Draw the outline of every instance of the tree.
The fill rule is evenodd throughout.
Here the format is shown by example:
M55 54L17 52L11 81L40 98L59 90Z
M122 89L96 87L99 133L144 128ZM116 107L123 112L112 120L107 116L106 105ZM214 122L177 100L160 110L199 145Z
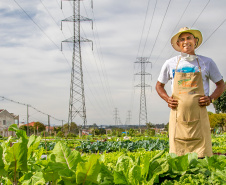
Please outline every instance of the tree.
M93 136L98 135L100 135L100 133L99 129L95 128L94 129L93 128L91 132Z
M78 125L77 127L77 124L73 122L70 124L70 132L76 134L80 133L79 132L79 128L80 129ZM67 123L63 125L63 128L64 132L68 132L68 123Z
M217 125L218 121L218 114L210 114L209 116L210 126L213 130Z
M27 131L26 132L27 136L28 135L27 130L27 126L25 125L23 125L18 128L21 130ZM31 126L29 126L29 134L30 136L33 132L34 134L34 128Z
M106 133L105 129L101 128L96 128L92 129L91 133L94 135L104 135Z
M129 131L129 136L133 137L134 135L135 137L135 130L131 128Z
M46 131L45 130L46 128L44 124L40 122L35 122L34 125L34 130L36 130L37 132L37 128L38 126L38 132Z
M54 131L58 132L57 133L62 130L62 127L58 126L60 127L54 127Z
M208 111L208 115L210 115L215 114L210 111Z
M155 126L150 122L148 123L146 123L147 129L154 128Z
M64 137L64 133L61 131L60 130L57 134L57 137Z
M165 125L164 130L168 132L169 130L169 122Z
M94 122L93 127L94 129L98 128L97 124L95 123Z
M219 112L226 113L226 90L225 90L220 97L216 100L215 100L213 104L215 109L216 113L221 113ZM226 86L226 81L225 84Z
M226 114L222 114L224 113L220 114L219 122L218 125L221 129L222 131L223 129L226 124Z
M27 131L27 126L25 125L23 125L18 128L21 130Z
M225 127L226 121L226 114L222 113L218 114L213 114L209 115L210 124L211 128L219 127L223 130L224 125Z

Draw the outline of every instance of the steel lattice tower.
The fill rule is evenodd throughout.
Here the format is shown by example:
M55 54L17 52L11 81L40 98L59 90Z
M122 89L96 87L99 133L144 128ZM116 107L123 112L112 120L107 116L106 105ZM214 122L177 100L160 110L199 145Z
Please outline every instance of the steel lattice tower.
M128 115L126 119L125 125L130 125L131 115L131 111L128 111Z
M114 119L115 121L115 125L118 125L119 121L118 123L119 119L118 114L118 110L119 109L115 108L114 117L115 115Z
M70 125L73 121L75 117L80 117L83 123L82 123L85 128L87 121L86 114L85 97L84 92L83 71L82 65L81 50L81 42L93 42L89 40L82 38L80 34L80 25L81 21L93 21L80 15L80 0L66 0L69 1L73 1L73 16L67 18L61 21L73 22L73 36L70 38L63 41L61 42L69 42L73 43L73 54L72 59L71 80L70 89L69 110L68 120L69 130L70 133Z
M141 88L140 99L140 105L139 122L139 126L147 123L147 114L146 97L146 92L145 94L146 87L151 87L151 86L145 83L145 76L147 75L151 75L150 73L146 73L145 69L148 63L152 63L148 61L150 59L146 57L138 57L136 62L134 63L140 63L141 65L141 72L135 74L141 76L141 83L136 86Z

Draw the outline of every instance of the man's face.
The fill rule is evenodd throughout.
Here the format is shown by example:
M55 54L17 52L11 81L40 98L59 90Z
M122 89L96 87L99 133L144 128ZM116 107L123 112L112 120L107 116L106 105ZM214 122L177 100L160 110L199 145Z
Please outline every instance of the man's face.
M196 54L195 53L194 49L195 51L195 48L196 40L192 34L188 33L183 33L179 36L177 44L180 47L181 51L181 52L186 53L192 55Z

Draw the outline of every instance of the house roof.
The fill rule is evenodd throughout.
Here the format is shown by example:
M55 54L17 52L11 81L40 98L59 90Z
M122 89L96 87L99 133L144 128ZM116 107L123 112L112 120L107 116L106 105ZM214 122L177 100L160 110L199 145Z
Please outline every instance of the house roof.
M50 130L54 130L54 127L50 126L49 129ZM48 126L44 126L46 127L47 130L48 128Z
M0 109L0 113L5 111L9 112L5 109Z
M5 109L0 109L0 113L1 113L5 111L9 114L15 119L15 118L19 118L19 115L15 115L14 113L10 113Z
M15 118L19 118L19 115L15 115L14 113L9 113Z
M34 126L34 123L36 122L31 122L27 124L23 124L26 126L28 125L29 126Z

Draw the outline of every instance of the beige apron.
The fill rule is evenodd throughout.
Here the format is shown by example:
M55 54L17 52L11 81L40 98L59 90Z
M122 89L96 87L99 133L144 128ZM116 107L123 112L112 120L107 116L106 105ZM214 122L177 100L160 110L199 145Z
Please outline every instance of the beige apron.
M198 157L212 156L212 145L211 140L210 125L207 110L205 106L201 107L198 102L199 98L204 95L204 91L201 70L198 59L197 60L199 67L199 72L189 73L176 72L180 59L179 58L175 72L173 92L172 97L178 100L178 105L177 109L171 109L170 115L169 126L169 135L170 153L174 153L179 156L183 155L187 153L196 152L198 155Z

